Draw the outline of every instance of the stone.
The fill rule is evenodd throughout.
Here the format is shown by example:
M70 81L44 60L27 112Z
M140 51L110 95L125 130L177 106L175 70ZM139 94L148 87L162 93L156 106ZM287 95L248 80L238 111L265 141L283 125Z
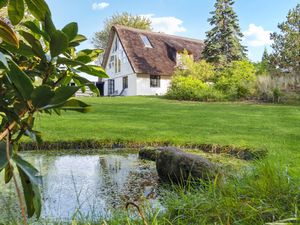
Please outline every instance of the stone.
M156 161L158 154L160 154L160 150L159 148L145 147L147 148L142 148L139 152L139 157L142 159L153 161Z
M177 148L169 148L171 147L161 150L157 157L156 162L156 167L159 177L164 181L170 181L176 183L182 183L192 179L193 180L199 180L197 179L206 180L213 179L217 173L217 166L208 160L200 156L183 152Z

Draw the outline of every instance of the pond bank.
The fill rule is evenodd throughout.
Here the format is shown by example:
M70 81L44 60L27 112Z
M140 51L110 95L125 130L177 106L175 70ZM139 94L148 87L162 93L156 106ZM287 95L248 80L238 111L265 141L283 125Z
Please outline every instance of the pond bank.
M258 149L250 147L229 145L212 144L202 143L185 143L181 145L175 144L171 142L139 142L123 140L114 141L112 140L103 140L99 141L95 140L77 140L75 141L69 141L43 142L42 144L38 145L32 142L25 142L21 143L20 148L21 151L36 150L55 150L59 149L68 150L78 150L111 149L134 149L138 150L145 147L167 147L172 146L184 149L190 149L199 150L207 153L220 154L226 154L234 157L239 159L248 160L255 160L265 158L268 152L267 149L263 148Z

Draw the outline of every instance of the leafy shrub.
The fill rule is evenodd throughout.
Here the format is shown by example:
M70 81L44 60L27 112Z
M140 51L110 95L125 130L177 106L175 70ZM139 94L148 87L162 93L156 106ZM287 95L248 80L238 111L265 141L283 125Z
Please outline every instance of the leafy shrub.
M233 61L228 67L216 68L211 64L203 60L199 62L194 62L192 57L191 57L186 53L182 55L182 66L176 70L172 80L171 85L166 96L173 99L181 100L204 101L220 101L226 99L238 99L252 96L255 92L255 84L256 78L255 74L256 70L254 65L248 61Z
M188 52L184 52L181 56L182 67L175 71L175 76L182 76L187 77L189 76L193 78L201 80L203 82L211 81L214 78L215 74L215 69L213 65L209 63L208 63L204 60L198 61L200 62L195 62L193 58L186 53Z
M220 75L216 82L216 88L222 91L231 98L235 99L244 98L253 95L255 92L255 84L256 78L255 73L256 71L254 65L250 62L245 60L243 61L236 61L232 62L230 66L226 67L220 71Z
M180 100L204 101L212 101L224 99L222 93L215 89L211 86L210 85L205 83L200 80L190 76L184 77L186 76L180 76L176 75L178 76L174 76L171 82L171 85L168 91L167 96L168 98Z

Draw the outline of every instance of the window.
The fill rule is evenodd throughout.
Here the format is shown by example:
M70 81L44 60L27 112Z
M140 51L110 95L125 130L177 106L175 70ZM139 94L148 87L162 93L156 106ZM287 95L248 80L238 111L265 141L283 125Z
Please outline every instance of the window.
M109 79L108 82L108 95L110 95L114 94L114 87L115 89L114 84L114 80L113 79Z
M120 73L121 71L121 61L119 57L119 56L116 55L114 58L115 73Z
M129 88L128 87L128 76L124 77L123 78L123 89Z
M150 87L160 87L160 76L156 75L150 75Z
M114 56L111 56L109 62L109 69L112 69L114 66Z
M150 42L147 36L141 34L140 36L143 42L145 47L149 48L153 48L153 47Z
M117 37L116 40L115 40L112 52L116 52L119 48L119 44L120 46L119 41Z

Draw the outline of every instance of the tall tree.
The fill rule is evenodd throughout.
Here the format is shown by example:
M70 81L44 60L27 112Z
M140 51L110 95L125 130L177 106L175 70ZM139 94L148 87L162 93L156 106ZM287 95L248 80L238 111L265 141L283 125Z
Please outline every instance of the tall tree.
M204 57L207 61L212 63L224 65L232 61L237 60L241 60L246 58L246 48L241 43L241 39L243 35L240 30L238 18L233 8L234 0L217 0L214 6L215 10L210 13L213 16L207 20L212 27L212 29L206 33L207 37L205 41L205 48L203 53Z
M259 75L268 75L270 71L270 58L268 53L267 48L265 48L263 53L261 61L257 63L255 63L256 69L256 74Z
M124 12L120 14L118 13L113 15L105 20L103 30L96 32L92 40L93 45L97 48L100 48L105 49L107 46L110 31L112 26L117 25L122 25L134 28L147 30L151 30L151 23L150 19L140 16L132 15L126 12Z
M294 9L290 10L287 16L287 20L284 22L279 24L278 27L280 29L280 33L275 33L271 34L271 39L273 40L272 49L273 47L273 52L270 56L271 63L274 67L282 72L295 73L300 75L300 3Z

